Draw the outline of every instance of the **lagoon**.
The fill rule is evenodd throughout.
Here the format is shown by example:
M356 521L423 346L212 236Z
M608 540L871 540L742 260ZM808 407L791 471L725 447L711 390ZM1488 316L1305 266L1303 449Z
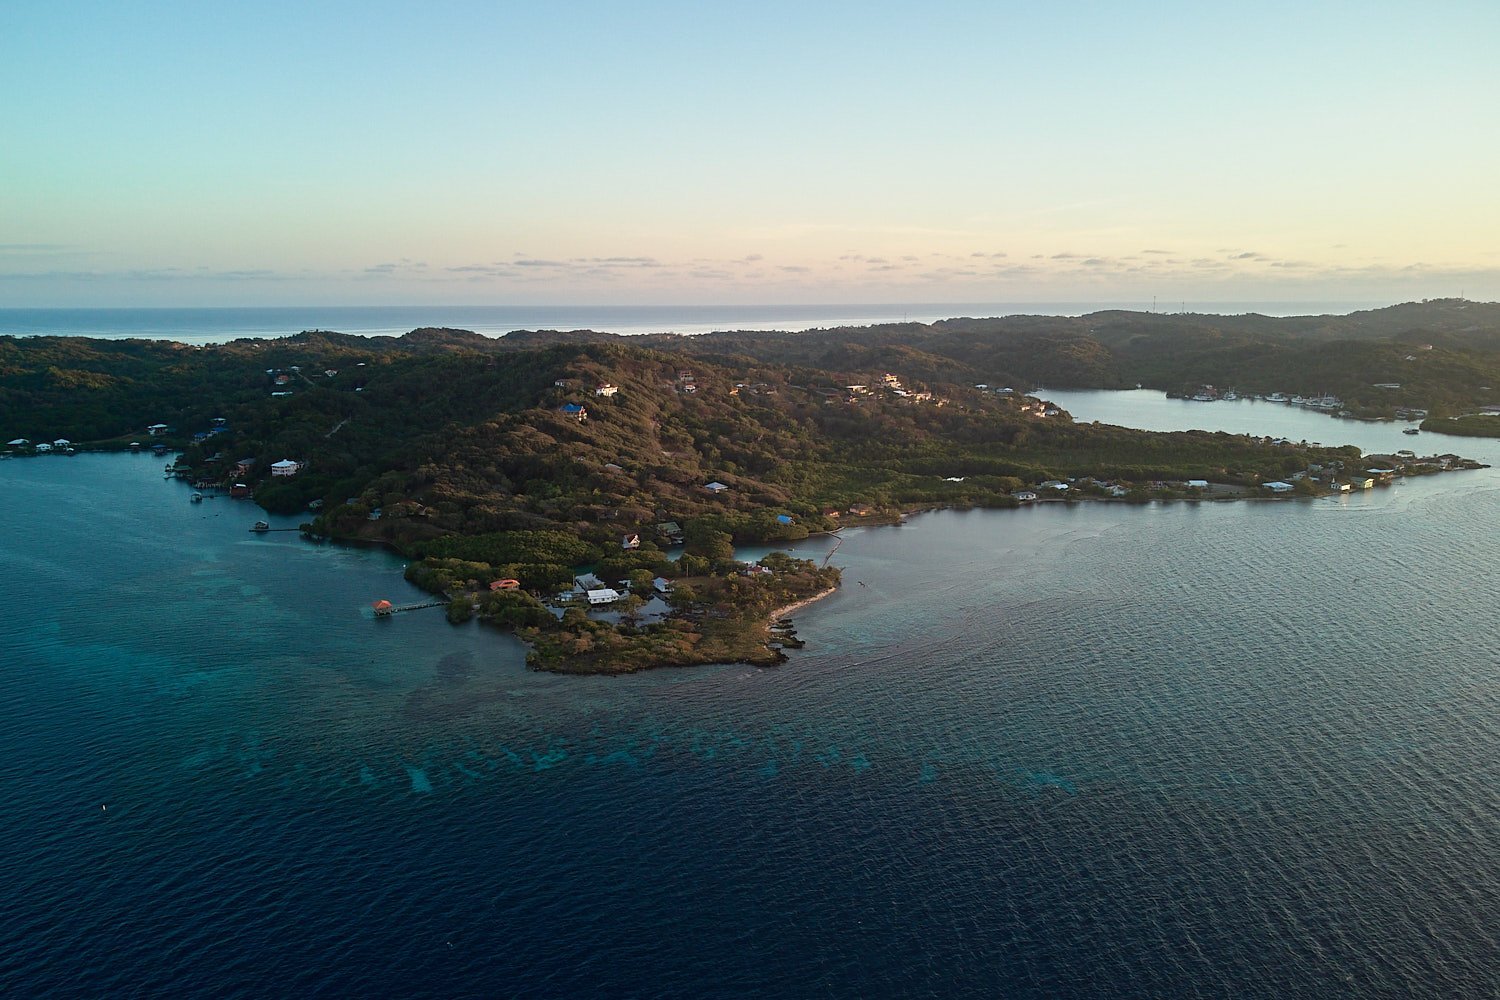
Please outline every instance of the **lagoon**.
M705 996L766 992L843 995L1493 995L1500 947L1500 636L1492 599L1500 579L1500 480L1494 470L1422 478L1347 498L1273 503L1082 504L921 515L902 527L852 530L838 552L845 588L796 616L806 647L775 671L725 666L617 677L564 677L526 672L520 645L477 624L448 627L439 609L372 621L369 600L413 598L392 555L247 532L259 510L220 498L194 506L154 459L121 454L0 461L0 598L5 602L0 761L10 831L0 847L0 984L13 993L548 995L588 992ZM1187 422L1383 450L1456 451L1494 463L1493 442L1420 435L1259 403L1180 404L1155 394L1044 393L1084 420ZM832 541L815 539L794 554L820 557Z

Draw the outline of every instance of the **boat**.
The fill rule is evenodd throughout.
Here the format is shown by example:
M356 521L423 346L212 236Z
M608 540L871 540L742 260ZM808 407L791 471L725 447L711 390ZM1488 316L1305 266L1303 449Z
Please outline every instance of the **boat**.
M201 503L203 500L203 495L195 491L190 497L190 501L194 503Z
M270 527L268 523L264 521L256 521L251 530L257 532L265 532L270 530Z
M1402 433L1408 435L1416 435L1420 433L1419 428L1413 427L1405 428Z

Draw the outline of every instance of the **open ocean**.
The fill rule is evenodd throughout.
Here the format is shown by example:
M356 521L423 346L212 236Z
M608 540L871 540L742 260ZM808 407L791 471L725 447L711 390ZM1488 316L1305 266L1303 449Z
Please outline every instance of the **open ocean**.
M0 335L39 335L166 339L195 344L221 342L244 337L278 337L316 329L363 335L397 336L423 326L451 327L496 337L515 330L585 329L622 334L669 333L696 334L722 330L793 330L911 321L926 322L955 317L988 317L1020 314L1079 315L1105 309L1150 310L1150 302L931 303L855 305L555 306L331 306L219 308L0 308ZM1351 302L1216 302L1179 304L1179 308L1222 314L1256 312L1268 315L1343 314L1390 303Z
M248 532L259 509L222 498L195 505L152 456L82 455L0 461L0 789L0 993L9 996L518 996L1497 997L1500 978L1500 470L1422 478L1339 500L1129 506L1096 504L925 514L900 527L852 530L836 556L846 587L796 616L807 648L773 671L726 665L606 679L528 673L518 643L475 623L451 628L437 609L373 621L369 601L414 597L392 555ZM1081 419L1242 429L1383 449L1449 450L1499 462L1500 442L1421 436L1256 402L1189 404L1152 393L1048 393Z

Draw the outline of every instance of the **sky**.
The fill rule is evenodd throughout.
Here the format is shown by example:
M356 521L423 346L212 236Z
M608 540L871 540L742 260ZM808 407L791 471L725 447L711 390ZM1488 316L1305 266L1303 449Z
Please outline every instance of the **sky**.
M1114 2L744 3L105 3L12 0L0 5L0 307L330 304L609 304L1140 301L1500 299L1500 132L1498 128L1500 3L1124 3Z

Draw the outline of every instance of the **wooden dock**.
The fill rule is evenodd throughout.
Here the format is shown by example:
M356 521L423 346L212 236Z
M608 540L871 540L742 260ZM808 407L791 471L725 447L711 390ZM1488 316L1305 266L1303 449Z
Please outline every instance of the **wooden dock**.
M435 607L446 607L449 602L445 600L432 600L424 602L399 606L391 606L387 608L377 608L374 612L376 618L388 617L396 613L412 611Z

